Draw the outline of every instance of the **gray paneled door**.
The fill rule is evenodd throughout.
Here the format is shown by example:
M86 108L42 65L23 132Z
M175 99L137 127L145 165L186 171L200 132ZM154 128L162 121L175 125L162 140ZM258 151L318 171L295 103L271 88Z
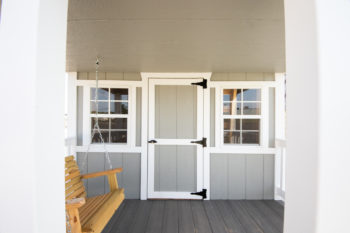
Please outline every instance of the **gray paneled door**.
M149 118L148 171L148 198L181 199L199 199L200 197L191 194L191 192L201 191L203 187L203 146L192 142L203 139L203 89L201 86L191 85L191 83L203 81L200 79L149 79Z

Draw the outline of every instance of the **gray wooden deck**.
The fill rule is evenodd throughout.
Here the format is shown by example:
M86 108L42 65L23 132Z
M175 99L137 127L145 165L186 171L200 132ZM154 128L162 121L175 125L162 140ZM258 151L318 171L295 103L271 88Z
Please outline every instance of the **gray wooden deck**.
M103 233L283 233L283 218L284 209L282 205L274 201L199 201L165 200L139 201L141 200L125 200L104 229Z

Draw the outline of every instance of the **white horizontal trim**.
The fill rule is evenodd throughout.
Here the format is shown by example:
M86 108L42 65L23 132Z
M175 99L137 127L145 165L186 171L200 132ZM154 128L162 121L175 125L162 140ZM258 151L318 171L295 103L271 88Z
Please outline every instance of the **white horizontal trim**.
M200 139L156 139L158 138L154 139L155 140L158 142L154 144L157 145L188 145L196 145L198 144L192 143L190 142L193 141L202 140Z
M123 145L118 145L106 144L106 148L108 152L127 153L141 153L142 149L142 147L131 147ZM103 152L105 151L103 145L97 145L92 144L91 146L90 144L89 152ZM84 145L86 146L77 146L74 148L76 152L86 152L88 148L88 145Z
M276 149L274 148L267 148L256 146L243 146L237 145L239 146L233 146L213 147L209 147L208 149L209 153L218 153L233 154L274 154L276 153Z
M253 88L272 87L273 87L277 86L276 85L275 81L211 81L209 85L209 89L211 87L223 87L223 89L238 88L236 89Z
M198 200L203 198L202 197L195 195L191 195L190 192L149 192L148 197L149 198L166 199L194 199Z
M99 80L99 88L107 87L112 88L118 88L137 87L142 87L142 83L143 84L141 80L137 81L123 80ZM96 85L96 81L94 80L77 80L76 83L77 86L84 86L95 87Z
M225 119L262 119L262 116L260 115L223 115L222 117Z
M199 78L210 79L210 78L212 74L211 72L197 73L155 73L141 72L141 75L142 79L155 78L170 78L174 79L179 78L179 79L190 78Z

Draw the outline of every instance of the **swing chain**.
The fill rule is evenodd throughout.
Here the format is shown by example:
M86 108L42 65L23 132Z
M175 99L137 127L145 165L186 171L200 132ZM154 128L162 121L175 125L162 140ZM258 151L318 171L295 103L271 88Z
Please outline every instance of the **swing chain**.
M94 100L95 104L95 122L91 137L90 142L86 151L84 155L83 162L81 170L84 171L86 164L87 156L94 137L97 131L100 140L102 143L104 151L104 154L110 169L113 169L112 164L111 162L109 153L106 147L106 145L102 135L101 130L98 123L99 118L98 117L98 87L99 89L98 82L98 73L100 61L97 57L95 69L96 71L96 76L95 81L96 79L95 92L95 96Z
M94 137L97 131L99 138L100 139L103 145L104 150L104 154L110 169L113 169L112 164L110 158L110 156L103 138L100 127L98 123L98 76L99 60L97 57L96 64L96 79L95 96L94 100L95 104L95 110L96 108L95 115L95 123L93 128L91 137L90 142L86 151L83 158L83 165L82 163L81 171L85 171L84 170L86 166L87 156ZM66 232L68 233L72 233L71 229L72 230L68 215L66 210L66 225L67 227Z

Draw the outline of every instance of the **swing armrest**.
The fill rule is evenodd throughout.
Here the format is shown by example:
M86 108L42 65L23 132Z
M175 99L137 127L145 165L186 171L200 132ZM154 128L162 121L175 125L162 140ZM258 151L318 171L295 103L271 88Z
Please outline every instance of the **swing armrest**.
M67 210L71 209L75 209L79 208L85 204L86 203L85 198L74 198L70 200L67 200L66 203L66 208Z
M106 176L122 172L123 169L121 168L117 168L113 169L105 171L98 172L92 173L81 175L81 179L87 179L94 178L102 176Z

